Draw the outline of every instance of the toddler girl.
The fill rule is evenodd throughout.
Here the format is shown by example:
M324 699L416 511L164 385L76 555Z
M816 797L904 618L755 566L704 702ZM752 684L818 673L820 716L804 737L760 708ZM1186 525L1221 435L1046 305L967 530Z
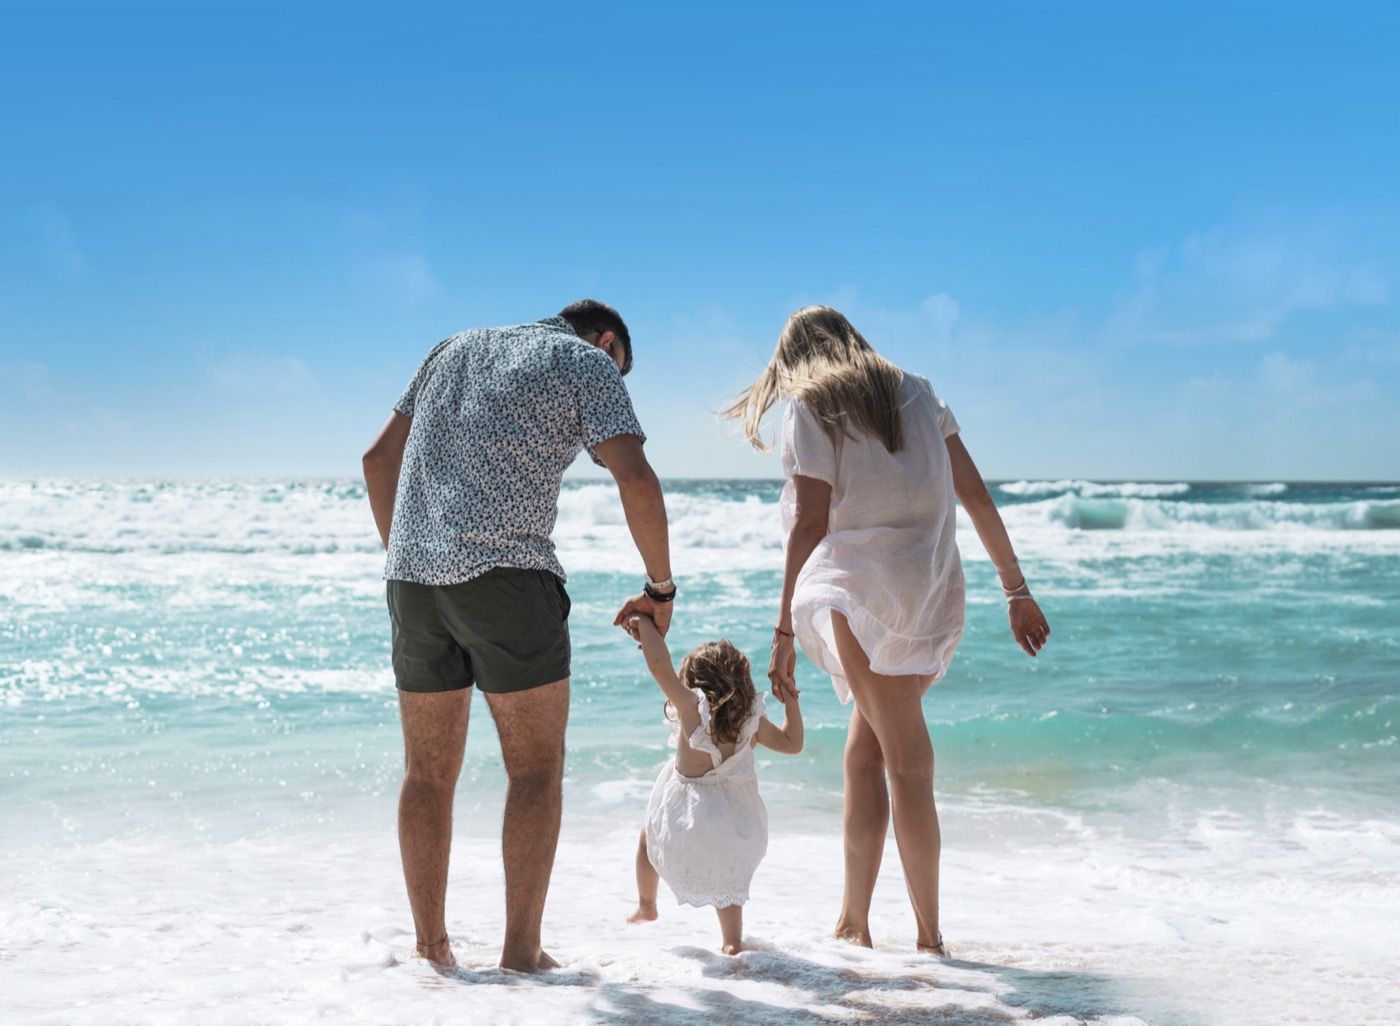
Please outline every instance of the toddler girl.
M752 747L759 743L779 753L796 754L803 748L803 724L795 690L786 705L781 729L764 716L764 697L755 695L748 659L727 640L705 643L687 655L674 671L668 649L650 618L632 615L623 626L641 645L650 671L668 700L668 716L677 756L661 772L652 791L636 858L639 903L629 922L655 920L658 878L664 878L680 904L715 906L722 930L722 952L734 955L742 949L742 905L747 901L750 881L767 848L767 812L757 790Z

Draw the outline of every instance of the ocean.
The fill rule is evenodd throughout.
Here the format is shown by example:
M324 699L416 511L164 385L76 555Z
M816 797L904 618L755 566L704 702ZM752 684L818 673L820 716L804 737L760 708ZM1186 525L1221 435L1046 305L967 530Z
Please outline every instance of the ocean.
M445 979L416 959L393 822L402 761L378 543L361 484L346 480L0 481L0 1020L7 1024L234 1023L815 1023L1400 1024L1400 484L1000 482L992 490L1054 636L1035 661L1012 643L996 578L965 516L958 523L969 594L967 632L947 677L926 696L943 830L942 926L953 956L944 962L913 954L914 929L891 837L873 912L873 952L830 940L841 890L841 756L847 713L809 663L799 661L808 746L799 757L759 755L773 837L744 918L749 952L722 958L713 912L663 904L656 924L626 925L635 898L631 862L646 795L666 754L661 695L611 616L642 576L613 487L602 482L567 482L555 536L573 600L574 667L563 836L545 923L546 946L563 968L538 980L495 970L503 916L498 826L505 782L488 710L476 702L457 804L448 918L462 971ZM728 636L764 669L784 555L775 481L667 481L678 603L670 640L675 655L711 637Z

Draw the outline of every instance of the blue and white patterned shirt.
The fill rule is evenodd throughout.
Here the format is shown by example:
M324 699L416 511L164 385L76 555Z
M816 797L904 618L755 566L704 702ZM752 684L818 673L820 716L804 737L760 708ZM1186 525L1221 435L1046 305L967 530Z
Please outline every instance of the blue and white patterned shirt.
M605 440L626 433L645 439L617 366L606 352L580 339L566 319L556 316L531 324L466 331L433 347L393 408L412 419L403 458L388 545L385 578L440 586L470 580L496 567L546 570L565 578L550 538L556 520L562 475L583 448L590 450Z

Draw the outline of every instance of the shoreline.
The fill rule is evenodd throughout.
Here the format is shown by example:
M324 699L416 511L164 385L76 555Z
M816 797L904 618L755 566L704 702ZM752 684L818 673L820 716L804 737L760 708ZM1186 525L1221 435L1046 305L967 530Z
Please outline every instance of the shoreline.
M818 834L775 834L746 911L745 954L720 956L713 911L677 906L663 885L658 922L632 925L623 920L634 904L630 858L636 830L630 823L604 835L565 828L545 917L545 943L562 968L534 979L496 970L503 898L495 817L483 816L455 837L447 916L461 972L442 978L416 957L392 832L382 829L319 843L313 835L184 847L162 837L0 854L3 959L0 968L11 1023L38 1026L178 1021L287 1023L327 1016L341 1022L415 1023L464 1013L479 1023L700 1023L705 1016L736 1024L907 1023L939 1020L977 1026L1027 1020L1100 1026L1248 1026L1382 1022L1395 1004L1392 963L1378 933L1344 941L1355 907L1328 907L1300 881L1279 874L1251 890L1230 879L1188 875L1102 847L1047 844L1018 852L1008 844L948 844L943 857L943 928L952 956L944 961L920 955L891 837L872 910L876 947L866 951L830 938L841 887L839 823ZM1352 896L1384 920L1400 906L1394 882ZM954 822L954 833L971 841L972 822Z

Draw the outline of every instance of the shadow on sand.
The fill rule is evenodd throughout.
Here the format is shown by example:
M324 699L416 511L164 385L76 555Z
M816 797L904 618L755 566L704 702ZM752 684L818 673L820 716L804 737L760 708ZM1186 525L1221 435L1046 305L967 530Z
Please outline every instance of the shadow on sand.
M1067 1016L1082 1022L1105 1016L1133 1016L1115 993L1119 989L1113 977L1081 972L1034 970L954 959L909 962L906 972L877 971L856 963L849 967L826 965L775 951L751 950L738 958L727 958L700 948L674 948L671 954L702 961L704 976L735 982L734 988L682 987L660 998L657 987L600 982L589 1010L593 1021L614 1026L748 1026L828 1026L833 1023L906 1024L935 1022L943 1026L996 1026Z

